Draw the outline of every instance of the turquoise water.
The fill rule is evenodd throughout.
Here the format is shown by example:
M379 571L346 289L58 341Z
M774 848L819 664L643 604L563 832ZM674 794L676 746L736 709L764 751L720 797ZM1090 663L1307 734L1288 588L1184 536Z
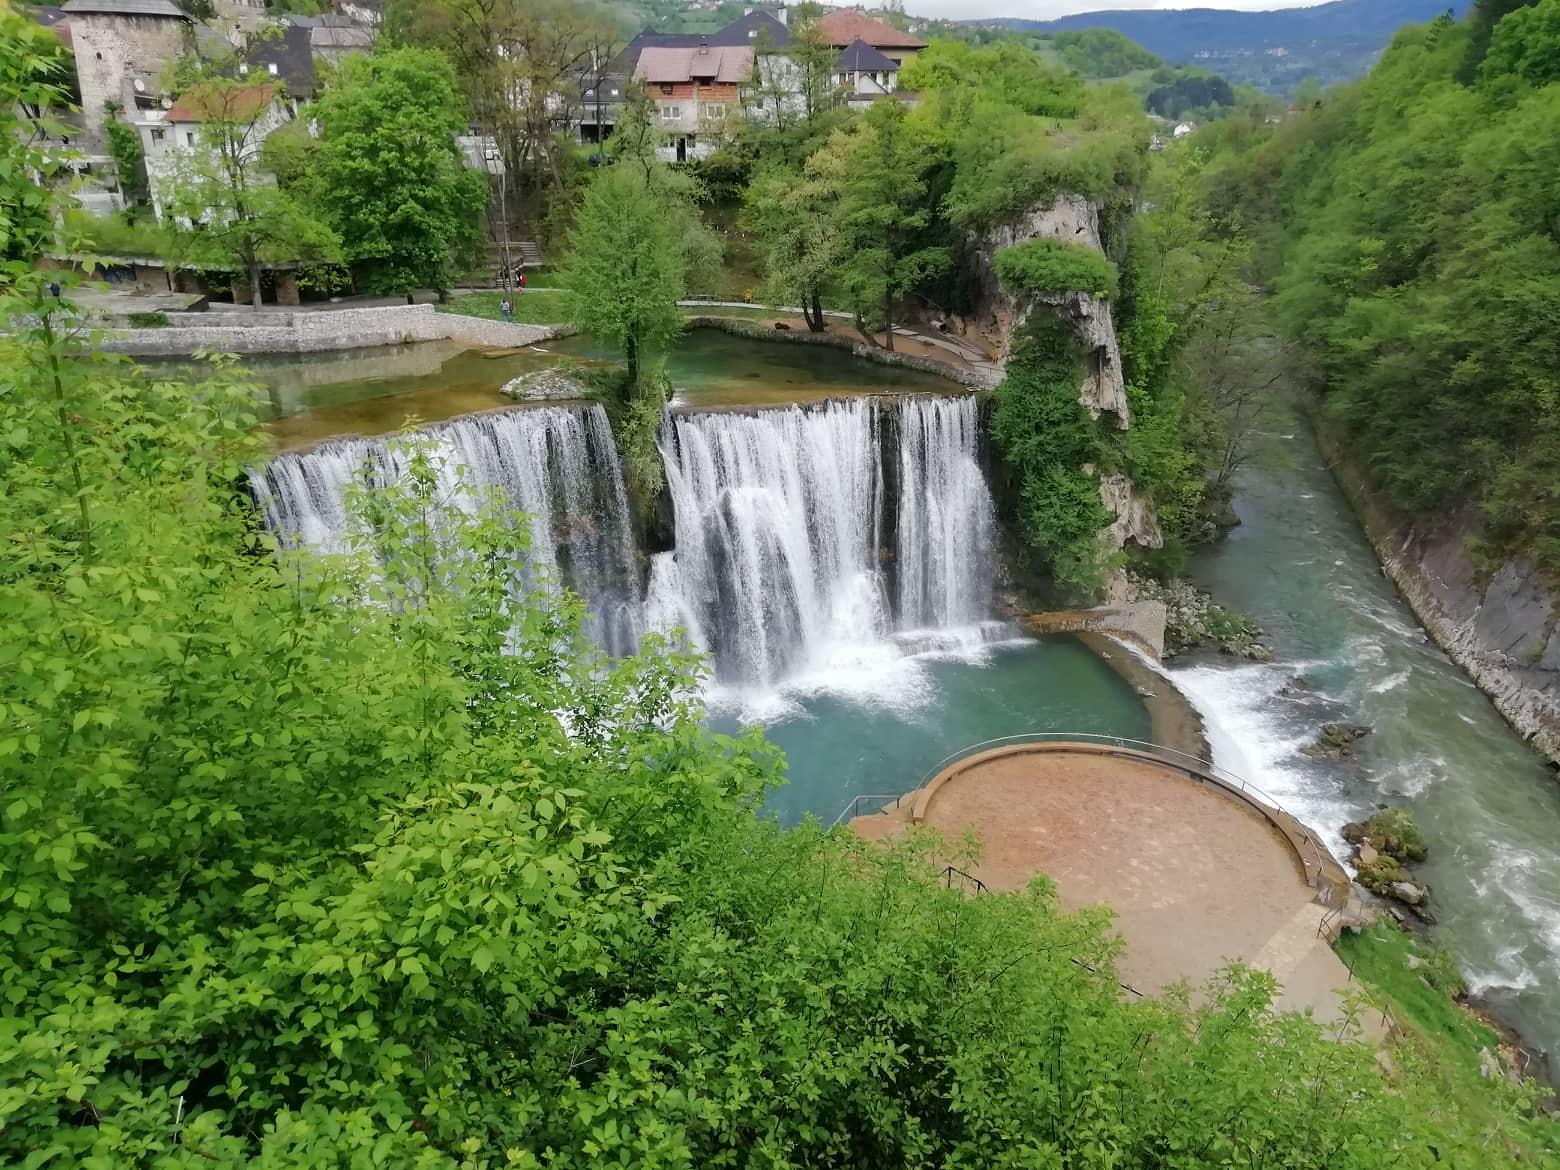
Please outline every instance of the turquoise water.
M1383 803L1411 807L1430 844L1430 857L1417 871L1432 886L1436 939L1459 952L1470 987L1533 1042L1560 1052L1560 785L1546 764L1513 733L1479 690L1428 638L1385 576L1321 457L1305 418L1293 413L1265 440L1254 464L1240 475L1235 506L1243 524L1194 564L1193 575L1219 597L1251 614L1269 631L1279 659L1270 665L1206 664L1173 668L1172 675L1208 718L1217 762L1255 781L1332 839L1339 857L1348 856L1336 830ZM1328 719L1360 722L1375 729L1360 745L1357 765L1318 762L1298 754Z
M1148 739L1149 717L1137 693L1079 641L1066 636L992 646L966 657L931 655L901 660L873 675L852 678L844 685L806 684L781 697L781 712L762 721L770 738L786 751L790 782L772 795L768 807L787 824L812 814L829 824L857 794L898 795L915 789L946 756L983 740L1034 731L1073 731ZM717 700L711 723L722 731L737 727L738 717Z

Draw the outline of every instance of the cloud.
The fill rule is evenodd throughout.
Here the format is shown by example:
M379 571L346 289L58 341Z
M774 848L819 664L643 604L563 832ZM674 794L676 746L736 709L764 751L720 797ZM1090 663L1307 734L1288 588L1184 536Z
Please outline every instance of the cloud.
M1321 0L1175 0L1114 0L1092 3L1087 0L906 0L906 9L913 15L967 20L1002 17L1044 20L1080 12L1099 11L1174 9L1196 7L1248 11L1266 10L1309 6Z

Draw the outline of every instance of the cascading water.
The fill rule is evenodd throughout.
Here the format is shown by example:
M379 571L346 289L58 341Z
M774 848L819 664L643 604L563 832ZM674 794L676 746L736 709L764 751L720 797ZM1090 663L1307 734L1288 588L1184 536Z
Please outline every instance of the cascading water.
M994 511L986 480L978 460L979 420L975 398L904 398L899 414L899 474L897 542L898 619L900 627L927 629L970 625L989 616L992 604Z
M694 644L713 653L717 680L742 687L768 686L804 670L828 670L858 664L863 656L904 653L884 642L895 631L974 626L965 636L947 635L933 649L986 638L977 624L990 613L993 506L978 460L978 404L972 396L843 400L750 413L727 412L671 415L662 430L661 447L676 519L675 551L656 558L649 600L649 626L683 625Z
M636 554L626 497L608 419L600 406L559 407L549 406L473 415L434 426L422 432L438 469L441 496L453 507L474 510L482 490L496 490L505 503L530 518L528 561L531 581L561 584L585 599L589 610L587 632L610 653L627 654L637 649L641 616ZM357 438L334 440L309 451L284 454L251 475L251 486L270 529L285 546L311 546L329 551L343 550L353 533L347 495L354 480L374 489L394 481L405 471L410 452L404 443Z
M1007 627L991 621L994 515L979 457L979 403L967 396L855 397L754 412L668 413L659 438L676 527L673 550L652 557L643 590L630 513L608 420L599 406L519 408L457 419L421 432L439 470L441 493L454 508L474 509L481 489L496 489L507 505L531 517L531 580L560 583L584 598L591 613L587 630L611 654L632 653L644 630L684 629L693 647L710 655L717 683L751 692L808 674L837 679L924 651L966 649L1007 633ZM268 525L285 545L342 550L354 535L347 497L355 480L373 489L394 481L407 467L406 444L376 439L341 439L306 452L283 454L250 478Z

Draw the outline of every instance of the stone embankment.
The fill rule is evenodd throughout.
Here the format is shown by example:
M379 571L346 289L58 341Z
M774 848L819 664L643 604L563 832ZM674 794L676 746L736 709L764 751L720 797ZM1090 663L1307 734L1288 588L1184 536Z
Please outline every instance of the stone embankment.
M163 327L104 330L101 347L104 351L140 356L184 356L201 350L248 355L309 353L439 340L447 340L474 347L519 347L553 339L573 332L568 326L515 324L438 311L430 304L362 308L290 311L237 309L169 317L170 324Z
M1544 583L1534 565L1522 559L1508 560L1491 574L1481 573L1468 548L1478 531L1478 516L1469 513L1424 522L1396 514L1376 493L1366 471L1351 459L1338 426L1316 409L1311 411L1318 439L1335 478L1351 504L1384 569L1430 635L1490 698L1499 712L1533 747L1560 765L1560 597Z

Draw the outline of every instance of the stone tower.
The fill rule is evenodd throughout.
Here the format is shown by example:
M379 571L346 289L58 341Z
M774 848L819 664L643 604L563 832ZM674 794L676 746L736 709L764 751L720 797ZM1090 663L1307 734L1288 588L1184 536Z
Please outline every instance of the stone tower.
M90 141L103 142L110 103L134 113L136 102L136 80L142 81L142 92L154 92L156 79L168 64L187 50L192 20L171 0L67 0L62 9L69 15L79 85L84 126Z

